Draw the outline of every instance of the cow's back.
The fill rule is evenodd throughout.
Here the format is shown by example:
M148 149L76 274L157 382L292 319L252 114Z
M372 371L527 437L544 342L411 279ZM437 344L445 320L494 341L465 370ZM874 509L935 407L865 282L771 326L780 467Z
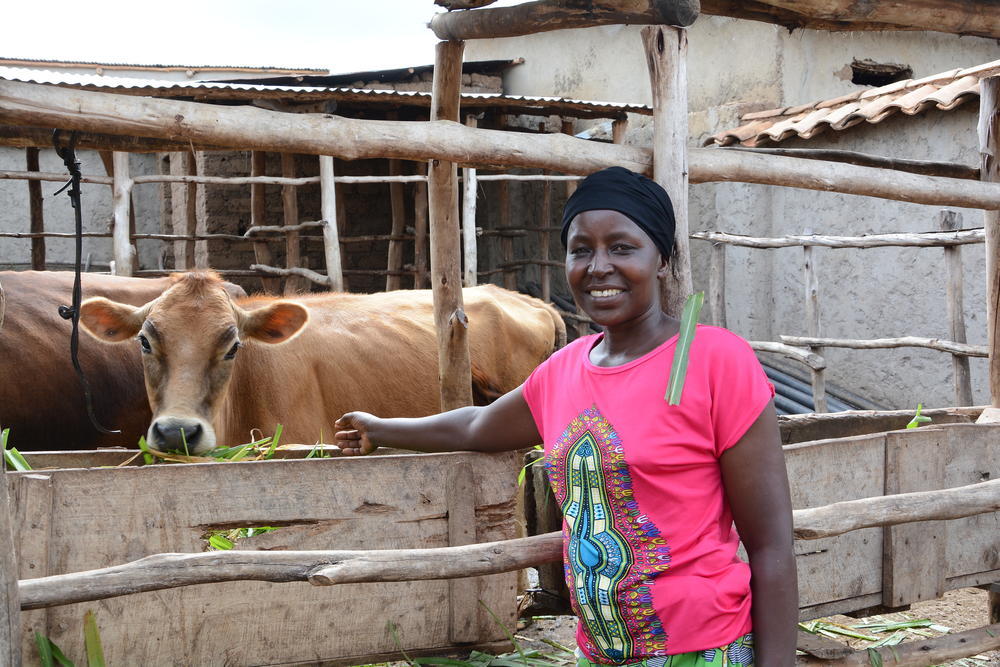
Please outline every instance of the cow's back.
M273 346L248 340L239 354L219 428L223 446L248 441L252 427L269 433L280 422L289 441L313 442L320 438L331 440L334 420L349 410L361 410L385 417L424 416L440 411L437 348L431 290L403 290L371 294L312 294L292 299L310 309L310 321L301 334L285 344ZM557 313L543 301L489 285L463 290L465 306L469 319L469 338L473 369L473 392L476 403L485 403L517 387L565 338L565 328ZM251 309L269 302L267 297L240 300L241 307Z
M99 446L135 446L138 438L147 428L151 415L146 397L138 345L110 345L99 342L81 331L79 358L91 387L95 415L105 428L122 430L120 435L102 435L91 424L87 414L83 391L71 362L69 348L71 322L58 315L57 306L72 304L72 272L24 272L0 272L0 280L6 295L5 319L0 334L0 425L10 428L10 444L23 450L92 448ZM118 302L141 305L155 298L167 287L169 279L125 278L86 273L82 275L83 297L104 296Z

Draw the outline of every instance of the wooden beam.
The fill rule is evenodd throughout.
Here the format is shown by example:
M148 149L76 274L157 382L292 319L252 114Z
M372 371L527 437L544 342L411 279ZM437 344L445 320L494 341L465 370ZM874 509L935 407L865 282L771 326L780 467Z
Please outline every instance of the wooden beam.
M461 234L458 217L457 167L454 162L436 159L429 163L428 178L431 272L438 350L441 410L445 411L472 404L471 365L468 341L468 320L464 310L461 275ZM464 43L452 41L437 43L432 94L431 119L457 121L459 114L459 101Z
M688 105L687 82L687 34L684 30L667 26L649 26L642 29L642 36L651 85L654 110L653 147L653 179L665 189L673 205L675 224L673 255L668 259L670 271L661 280L661 304L665 312L680 319L686 298L693 292L688 232L688 169L687 146L688 132L687 113Z
M989 354L985 346L912 336L880 339L839 339L780 335L780 340L786 344L796 346L819 347L840 347L852 349L882 349L908 347L922 347L955 354L978 357L985 357Z
M964 315L964 282L961 247L957 246L944 247L946 271L946 301L951 340L960 343L967 343ZM973 400L969 361L967 357L960 355L952 355L953 383L956 406L972 406ZM938 226L942 231L949 232L960 230L962 223L962 217L960 213L950 210L941 210L938 216Z
M993 0L912 0L905 2L878 0L862 3L851 0L701 0L701 13L728 16L777 24L790 29L805 28L820 30L884 31L889 30L925 30L1000 39L1000 15Z
M778 148L753 148L738 146L733 146L720 149L728 151L739 151L772 155L845 163L862 166L894 170L924 175L973 180L980 180L980 168L956 163L926 161L886 157L850 151L827 149Z
M266 226L266 192L264 183L251 183L251 228ZM263 239L255 239L253 245L256 264L270 265L274 259L267 242ZM266 153L262 151L251 151L251 177L263 177L266 173ZM265 293L272 294L277 294L281 286L281 280L271 277L261 277L261 282Z
M405 232L404 186L400 183L392 183L389 187L391 214L391 236L402 236ZM386 281L386 290L391 291L401 289L401 276L398 272L403 268L403 242L399 240L390 240L388 245L387 262L387 268L390 272ZM399 160L393 159L389 161L389 175L401 175L401 164Z
M4 471L5 466L0 465L0 576L0 632L0 665L19 667L21 663L21 623L20 612L21 606L18 593L18 572L12 519L14 512L8 493L7 475ZM2 321L2 308L0 308L0 321Z
M804 280L806 308L806 329L810 337L819 337L821 328L821 316L819 302L819 282L814 253L812 246L803 246ZM825 369L811 369L811 385L813 401L813 412L820 413L828 412L825 384ZM825 350L820 346L810 346L810 352L823 357ZM811 233L808 229L807 235Z
M458 40L509 37L563 29L622 24L635 25L662 24L684 26L691 25L698 16L699 0L538 0L513 6L434 14L429 26L440 40Z
M478 254L477 231L476 221L478 189L477 169L473 168L463 168L462 173L462 183L463 187L462 206L463 268L463 286L468 287L477 286ZM478 125L477 116L469 113L466 117L465 125L474 128Z
M991 407L1000 411L1000 210L999 206L984 212L984 225L986 240L987 319L989 358L989 383ZM982 181L1000 185L1000 75L981 80L980 85L980 108L979 131ZM986 415L986 419L992 419L995 415Z
M428 255L428 190L426 182L417 182L414 189L414 289L424 289L429 286Z
M460 9L471 9L486 6L497 1L498 0L434 0L436 5L444 7L450 11Z
M31 180L28 183L30 222L30 231L37 234L44 233L43 199L41 189L41 181ZM38 271L45 270L46 247L44 238L33 238L31 245L32 269ZM39 148L29 147L26 151L26 171L35 172L39 171Z
M530 167L572 174L588 174L608 166L618 165L649 175L653 161L649 149L579 140L557 134L532 135L468 128L449 120L423 123L350 119L329 115L297 115L291 123L287 114L248 107L230 107L111 94L0 80L0 123L44 124L83 131L108 131L187 140L245 150L252 144L258 150L333 155L344 159L395 158L423 161L435 159L471 164ZM847 193L939 206L988 209L1000 209L1000 184L899 173L845 164L713 149L689 150L690 183L736 181Z
M121 276L133 276L133 260L135 253L130 236L131 189L132 185L129 173L129 153L113 152L113 252L115 264L114 274Z
M982 229L972 229L959 231L919 233L877 234L861 236L794 235L781 237L753 237L722 232L697 232L690 234L691 238L721 244L765 249L805 246L836 248L914 247L946 247L967 244L983 243L986 235Z
M1000 623L959 633L949 634L931 639L913 640L890 646L857 650L847 657L839 659L822 659L809 656L798 658L796 664L805 667L869 667L875 664L882 664L894 667L929 667L972 656L1000 648ZM876 653L880 656L876 662L872 653Z
M338 206L334 176L334 158L330 156L319 156L321 194L321 212L323 223L324 250L329 289L338 292L344 291L344 283L337 217ZM390 187L396 187L403 188L402 184L394 184Z
M287 228L299 224L297 193L297 186L282 186L283 223ZM291 231L286 235L285 244L285 265L287 269L301 268L301 257L298 232ZM289 153L281 153L281 160L282 176L286 178L294 178L296 174L295 154ZM285 280L284 292L286 295L298 293L306 287L297 275L291 274Z

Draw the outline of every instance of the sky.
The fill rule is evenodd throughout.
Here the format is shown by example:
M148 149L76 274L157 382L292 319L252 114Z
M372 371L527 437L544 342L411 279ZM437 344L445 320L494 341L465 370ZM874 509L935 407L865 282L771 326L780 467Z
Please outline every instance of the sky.
M0 57L168 65L234 65L325 68L337 73L431 64L436 37L425 25L436 12L443 10L430 0L172 0L160 3L113 0L95 0L82 4L65 0L36 0L4 3L3 20L7 28L0 46ZM501 0L496 6L516 4L521 0Z

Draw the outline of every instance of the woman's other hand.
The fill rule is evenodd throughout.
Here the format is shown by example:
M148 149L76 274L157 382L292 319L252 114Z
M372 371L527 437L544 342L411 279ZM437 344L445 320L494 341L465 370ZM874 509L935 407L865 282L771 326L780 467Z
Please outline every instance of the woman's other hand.
M335 442L341 449L343 454L349 456L371 454L378 446L369 439L369 428L378 417L364 412L350 412L345 414L335 422L335 426L338 430L335 435Z

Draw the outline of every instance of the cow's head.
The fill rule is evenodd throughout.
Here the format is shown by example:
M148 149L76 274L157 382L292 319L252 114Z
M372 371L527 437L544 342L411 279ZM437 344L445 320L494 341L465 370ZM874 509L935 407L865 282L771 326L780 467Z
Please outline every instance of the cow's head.
M147 434L148 445L159 450L187 449L190 453L203 453L217 446L214 423L227 391L238 351L243 341L253 340L273 344L285 342L299 333L308 321L308 311L301 304L285 301L267 301L259 308L245 309L233 302L223 283L215 273L178 274L175 284L156 299L140 307L117 303L101 297L89 299L82 303L80 320L85 330L102 341L113 343L134 339L141 348L146 388L153 418Z

